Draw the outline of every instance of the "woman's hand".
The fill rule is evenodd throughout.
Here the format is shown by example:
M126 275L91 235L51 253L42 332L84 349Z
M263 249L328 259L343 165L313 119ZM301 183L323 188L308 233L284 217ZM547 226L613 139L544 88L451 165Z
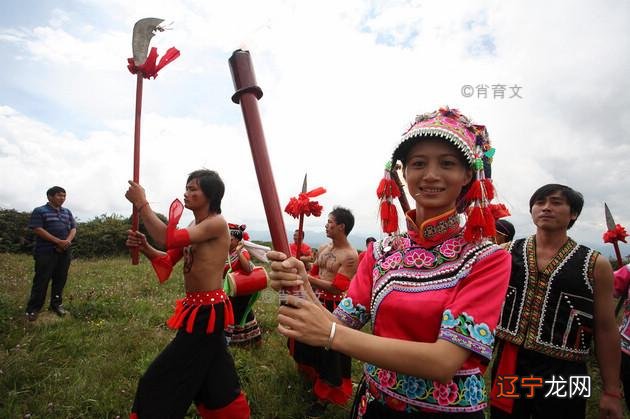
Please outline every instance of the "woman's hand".
M326 310L322 306L295 296L289 295L287 298L287 305L280 306L278 317L278 330L281 334L312 346L324 347L328 345L332 326L332 322L323 310Z
M137 208L141 207L143 205L147 202L146 196L144 188L137 183L130 180L128 182L130 186L124 196Z

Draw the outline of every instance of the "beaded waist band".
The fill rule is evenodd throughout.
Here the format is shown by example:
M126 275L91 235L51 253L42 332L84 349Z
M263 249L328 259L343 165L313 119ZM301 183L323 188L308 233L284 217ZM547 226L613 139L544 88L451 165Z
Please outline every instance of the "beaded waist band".
M225 302L228 298L223 289L212 290L214 291L192 292L186 292L186 297L182 300L183 304L187 305L205 305L221 303Z

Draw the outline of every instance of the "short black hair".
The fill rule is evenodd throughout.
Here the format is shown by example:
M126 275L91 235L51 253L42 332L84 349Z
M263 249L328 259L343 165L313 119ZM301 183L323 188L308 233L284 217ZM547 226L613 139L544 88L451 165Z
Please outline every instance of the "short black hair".
M535 202L544 199L553 193L560 192L567 201L571 210L571 214L577 217L569 222L567 229L571 228L581 213L584 203L583 195L579 192L565 185L557 184L548 184L537 189L531 197L529 203L529 207L530 213Z
M370 236L371 237L366 238L366 242L365 240L366 246L370 243L372 242L376 242L377 240L375 238Z
M46 193L47 197L51 197L57 194L58 193L66 193L65 189L59 186L54 186L50 188L49 188Z
M224 195L225 187L223 182L217 172L206 169L202 169L191 172L188 177L187 183L196 179L205 196L209 199L209 211L212 213L221 214L221 201Z
M352 230L354 225L354 217L352 213L349 209L337 206L333 208L333 210L329 213L334 217L336 224L344 224L344 232L347 237Z

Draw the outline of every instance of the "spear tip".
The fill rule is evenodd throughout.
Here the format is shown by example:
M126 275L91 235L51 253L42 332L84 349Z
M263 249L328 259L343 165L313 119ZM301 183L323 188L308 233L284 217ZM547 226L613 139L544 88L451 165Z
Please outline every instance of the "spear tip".
M604 201L605 210L605 214L606 224L609 231L614 230L616 225L614 219L610 210L606 203Z

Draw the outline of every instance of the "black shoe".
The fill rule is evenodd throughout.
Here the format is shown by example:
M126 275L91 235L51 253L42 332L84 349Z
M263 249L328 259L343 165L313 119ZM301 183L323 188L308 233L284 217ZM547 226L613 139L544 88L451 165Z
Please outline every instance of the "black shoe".
M311 405L307 410L305 414L306 419L311 419L324 417L326 411L326 407L327 405L325 402L317 401Z
M56 307L50 307L50 310L57 314L60 317L62 317L69 313L63 308L64 307L58 306Z
M25 315L27 320L31 322L36 321L38 316L38 313L34 312L27 312Z

